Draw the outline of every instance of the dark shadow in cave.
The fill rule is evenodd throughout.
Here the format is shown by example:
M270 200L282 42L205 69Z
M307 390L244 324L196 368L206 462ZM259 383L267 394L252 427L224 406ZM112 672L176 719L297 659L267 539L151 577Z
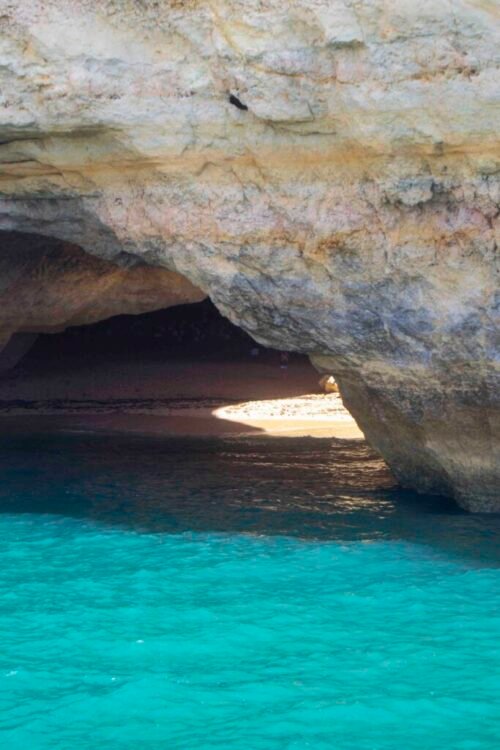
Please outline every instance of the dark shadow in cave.
M51 417L47 429L57 427L56 417L73 414L101 417L104 412L114 414L115 424L103 423L99 427L141 431L136 411L142 408L154 432L196 434L238 432L239 421L246 432L328 435L326 421L337 424L333 433L336 437L362 437L351 419L337 420L337 413L347 416L338 399L334 409L329 400L321 399L318 374L305 356L271 350L259 345L237 327L224 319L202 291L180 274L164 268L150 266L132 256L124 265L90 254L81 247L56 238L37 234L0 231L0 346L5 346L0 354L0 415ZM200 411L191 415L189 430L171 419L168 426L164 417L173 415L173 403L182 400L182 417L188 416L185 404L204 409L204 422L195 427L194 419L202 416ZM283 404L283 399L307 396L301 403ZM207 430L207 416L212 417L212 427ZM28 351L36 335L38 339Z
M0 380L0 401L16 399L20 401L51 400L124 401L135 399L154 401L180 398L210 400L217 404L242 400L292 397L320 391L318 384L319 376L305 355L287 354L284 368L280 352L260 346L249 336L222 316L208 299L203 302L181 305L154 312L137 315L119 315L91 325L72 327L61 333L39 335L31 349L17 366Z

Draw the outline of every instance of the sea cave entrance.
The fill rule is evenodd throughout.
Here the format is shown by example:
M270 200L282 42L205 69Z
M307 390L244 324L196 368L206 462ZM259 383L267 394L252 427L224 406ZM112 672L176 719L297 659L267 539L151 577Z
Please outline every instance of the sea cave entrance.
M136 315L118 315L93 324L70 327L61 332L23 335L23 342L30 336L31 346L18 363L0 378L0 401L14 413L31 414L42 413L52 417L95 415L105 424L122 427L125 419L131 424L144 426L150 417L169 417L167 430L206 432L246 431L251 432L268 431L286 434L321 434L327 427L329 416L347 431L355 429L343 409L339 398L325 393L320 383L320 375L304 355L265 348L221 315L209 299ZM218 421L207 420L209 414Z
M103 427L149 429L154 424L159 430L272 432L278 434L358 437L362 436L336 393L326 393L320 383L321 377L304 355L265 348L224 317L202 291L178 273L140 263L136 257L122 257L119 264L89 254L78 246L52 237L16 232L0 232L0 415L46 417L51 420L98 419Z

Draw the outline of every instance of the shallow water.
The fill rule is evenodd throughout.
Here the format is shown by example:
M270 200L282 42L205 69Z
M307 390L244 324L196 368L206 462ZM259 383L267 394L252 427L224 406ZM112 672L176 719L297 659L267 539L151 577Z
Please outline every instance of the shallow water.
M393 488L382 463L359 441L275 439L153 439L69 435L0 437L0 539L0 737L2 747L40 749L230 748L236 750L455 748L487 750L500 747L500 516L468 516L443 499L420 496Z

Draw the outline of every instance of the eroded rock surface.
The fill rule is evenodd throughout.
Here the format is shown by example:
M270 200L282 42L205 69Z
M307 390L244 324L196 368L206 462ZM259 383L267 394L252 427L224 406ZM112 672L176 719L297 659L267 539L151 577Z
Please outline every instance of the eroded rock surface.
M67 242L39 235L0 231L0 345L8 342L13 334L18 334L6 353L6 367L16 361L30 345L30 337L23 334L61 331L68 327L88 324L120 314L139 314L176 305L197 302L205 297L204 293L179 274L162 268L153 268L144 264L117 265L109 261L98 258ZM4 361L0 357L0 371Z
M374 446L380 450L404 485L453 494L465 508L499 511L498 294L499 137L499 7L496 0L282 0L267 4L257 0L22 0L0 0L0 229L46 234L79 245L90 253L119 264L131 258L180 273L209 295L221 311L264 343L306 352L338 378L345 400Z

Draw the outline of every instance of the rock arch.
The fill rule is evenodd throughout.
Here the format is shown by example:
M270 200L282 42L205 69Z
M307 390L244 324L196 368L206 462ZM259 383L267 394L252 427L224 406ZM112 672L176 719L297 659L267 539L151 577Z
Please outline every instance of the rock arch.
M112 264L140 263L182 275L214 301L220 311L263 343L308 353L319 366L335 373L348 406L404 485L453 495L464 508L499 510L498 249L499 186L498 95L498 15L490 4L462 0L452 3L324 0L266 5L246 0L225 0L219 13L213 3L193 2L156 5L109 1L75 6L59 0L14 4L0 0L8 62L1 70L4 105L0 117L0 228L59 237ZM231 105L226 92L236 92L246 111Z

